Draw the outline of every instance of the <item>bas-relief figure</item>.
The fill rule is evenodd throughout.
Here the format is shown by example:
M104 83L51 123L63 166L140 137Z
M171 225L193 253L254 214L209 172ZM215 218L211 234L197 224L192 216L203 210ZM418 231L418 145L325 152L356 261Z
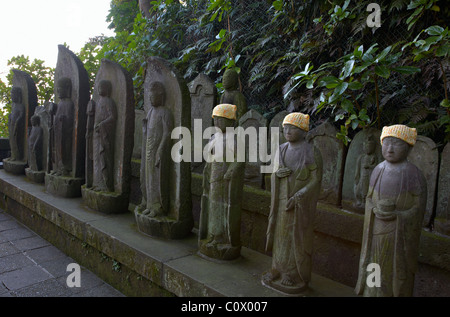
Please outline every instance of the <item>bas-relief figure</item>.
M240 119L247 111L247 102L245 97L241 91L240 93L239 86L239 75L235 70L231 69L227 69L223 76L223 87L225 91L221 97L220 102L222 104L231 104L237 106L236 123L234 124L239 124Z
M364 225L358 279L355 290L357 294L367 296L383 296L387 297L398 296L412 296L414 283L414 278L417 268L418 252L422 223L426 207L427 193L427 186L423 173L414 165L407 160L408 154L415 143L417 135L415 130L402 125L395 125L388 127L384 127L381 137L382 153L385 160L376 166L372 173L366 199ZM368 265L372 263L379 264L381 287L371 287L367 285Z
M69 176L72 171L72 144L74 136L73 134L74 128L74 104L71 99L72 83L70 79L66 77L64 77L57 81L57 94L60 100L57 105L53 106L54 115L53 126L53 142L54 150L53 169L51 173L52 175L61 176Z
M272 252L272 269L262 275L262 284L287 294L297 294L307 290L311 277L311 259L313 251L313 226L317 202L320 193L322 176L322 160L320 151L305 139L309 128L309 116L298 113L292 113L283 120L284 134L288 142L281 145L277 154L275 171L272 175L271 196L271 203L266 241L266 252Z
M11 99L12 103L11 108L11 113L8 119L9 141L11 153L10 157L3 160L3 166L6 172L17 175L24 175L28 159L28 135L30 128L30 121L31 117L34 112L37 105L37 95L35 83L29 74L25 72L13 69L13 74L11 94Z
M222 104L215 107L213 111L214 125L217 130L206 147L209 155L203 173L203 194L201 200L201 211L199 225L199 254L215 260L232 260L239 257L241 248L240 235L241 207L245 166L245 162L237 162L237 141L234 133L225 131L227 127L235 126L236 106L227 104ZM232 159L226 157L226 151L235 151Z
M373 170L378 163L378 158L375 151L376 149L376 142L373 137L373 135L368 135L363 144L363 153L359 155L356 163L355 180L354 186L355 204L356 208L364 208L366 195L369 187L370 177Z
M101 80L98 86L99 94L100 97L97 104L96 104L94 125L92 141L93 161L93 190L100 191L105 191L114 192L114 187L113 171L114 167L114 149L116 126L117 114L115 102L111 97L111 91L112 89L111 82L106 80Z
M168 163L171 159L170 154L170 137L173 127L173 116L171 112L165 105L166 93L165 88L161 82L154 82L149 88L149 103L151 106L144 121L143 128L143 141L141 165L141 188L142 192L141 213L150 217L154 217L167 215L169 207L170 192L169 189L169 180L167 176L170 172Z
M82 195L84 203L92 209L109 214L127 212L129 203L131 168L131 159L134 140L134 96L131 75L118 64L104 58L96 77L95 89L91 100L88 104L87 110L86 141L86 166L85 170L86 184L82 186Z
M12 87L11 92L11 98L12 104L11 109L11 113L8 120L9 138L10 142L11 156L9 160L14 161L24 161L24 148L25 144L23 144L24 138L24 130L26 126L26 110L24 105L22 102L22 89L19 87Z
M55 73L55 103L51 103L48 107L52 122L49 126L49 154L47 170L45 177L45 188L48 193L63 197L81 197L81 187L85 182L85 159L86 110L90 97L90 91L89 78L87 72L79 58L72 52L62 45L58 45L58 58Z
M29 155L28 162L29 168L33 171L42 171L44 167L43 164L43 147L44 135L42 127L40 125L40 117L36 115L31 116L31 122L32 126L28 140L28 151Z
M191 181L191 163L183 160L179 161L172 159L172 151L175 145L171 137L173 130L178 127L191 128L191 102L189 90L187 85L172 64L158 57L150 57L148 60L144 85L144 103L145 117L142 127L143 127L140 182L142 197L141 203L135 208L134 213L139 231L154 237L169 239L177 239L184 238L192 232L194 221L192 210ZM185 136L179 136L180 140Z

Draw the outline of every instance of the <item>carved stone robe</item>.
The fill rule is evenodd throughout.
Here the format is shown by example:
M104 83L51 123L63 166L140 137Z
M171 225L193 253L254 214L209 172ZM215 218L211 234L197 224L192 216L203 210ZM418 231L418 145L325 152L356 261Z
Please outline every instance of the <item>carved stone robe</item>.
M289 168L293 171L288 177L280 178L276 176L276 170L271 176L271 207L268 222L266 251L272 251L272 269L282 273L287 273L295 282L308 284L311 278L311 260L313 249L313 226L317 202L320 192L322 173L322 159L319 150L311 144L305 142L299 152L296 166ZM280 146L277 156L276 167L286 167L284 160L289 143L285 143ZM295 197L295 205L294 210L286 211L286 204L291 197ZM299 195L303 189L304 195Z
M413 163L406 162L395 171L390 173L386 172L387 163L385 161L377 165L372 174L368 194L366 198L364 227L360 260L359 275L355 291L366 296L412 296L414 281L414 276L417 269L417 259L422 223L426 207L427 193L427 187L425 179L421 171ZM379 201L390 199L395 205L395 218L391 220L380 219L376 214ZM368 274L367 267L371 262L380 265L381 273L381 287L369 287L366 282Z

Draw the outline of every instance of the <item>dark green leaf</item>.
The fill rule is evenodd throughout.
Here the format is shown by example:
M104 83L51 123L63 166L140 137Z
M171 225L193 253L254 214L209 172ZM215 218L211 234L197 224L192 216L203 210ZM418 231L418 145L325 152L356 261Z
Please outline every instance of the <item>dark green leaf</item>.
M384 78L388 78L390 75L390 71L386 66L382 65L377 65L375 68L375 73L379 76Z

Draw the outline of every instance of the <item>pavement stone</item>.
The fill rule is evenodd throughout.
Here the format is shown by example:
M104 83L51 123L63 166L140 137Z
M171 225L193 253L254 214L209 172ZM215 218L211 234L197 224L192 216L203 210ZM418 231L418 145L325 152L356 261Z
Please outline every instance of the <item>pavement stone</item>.
M90 271L81 266L80 276L81 287L67 287L67 278L73 271L67 271L68 264L76 262L51 244L2 210L0 210L0 297L124 297L123 294L102 280Z

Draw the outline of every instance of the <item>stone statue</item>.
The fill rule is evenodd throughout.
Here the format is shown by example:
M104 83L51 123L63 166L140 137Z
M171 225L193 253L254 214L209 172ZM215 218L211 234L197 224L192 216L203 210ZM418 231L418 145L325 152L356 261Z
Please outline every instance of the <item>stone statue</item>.
M281 145L275 158L275 170L271 178L271 205L267 229L266 252L272 252L272 269L262 275L262 284L287 294L297 294L307 289L311 276L311 260L313 249L313 226L316 208L321 188L322 172L322 158L319 150L305 139L309 128L309 116L301 113L291 113L285 117L283 123L284 135L287 142Z
M28 161L29 168L33 171L41 171L44 169L43 162L43 149L44 135L42 127L40 125L40 117L34 114L31 118L31 122L32 126L28 140L28 152L29 156Z
M142 200L141 204L142 214L154 217L167 215L169 207L169 187L170 185L168 177L169 173L169 163L171 159L170 151L171 139L170 137L173 129L173 117L171 112L165 105L166 94L165 88L161 82L153 82L149 88L149 99L148 101L151 106L144 121L143 128L143 141L141 165L141 180Z
M173 131L180 128L189 130L191 125L191 100L188 86L176 68L169 62L161 58L152 56L148 58L144 82L144 117L142 125L142 136L140 181L142 196L142 202L135 208L134 213L138 230L143 233L154 237L166 239L180 239L192 234L194 219L192 211L191 176L191 166L189 160L177 160L178 156L181 152L181 147L177 153L175 141L171 137ZM182 140L185 136L179 135L178 140Z
M69 176L72 170L72 149L73 135L74 113L74 104L71 98L72 84L69 78L64 77L57 81L57 93L60 100L58 104L53 106L54 116L53 128L54 154L53 167L52 174L60 176Z
M85 175L86 183L81 186L81 192L84 203L87 207L103 213L112 214L128 212L129 205L131 174L131 159L134 142L134 133L135 129L134 122L134 93L131 75L121 66L110 60L102 59L100 67L97 73L92 97L87 106L87 118L85 138L86 142Z
M382 146L382 154L385 160L376 166L372 173L366 199L364 225L359 270L359 276L355 290L357 294L367 296L382 296L386 297L399 296L413 296L414 276L417 269L418 250L422 224L426 208L427 194L427 184L422 172L406 159L418 136L416 130L403 125L394 125L388 127L384 127L380 138ZM381 285L374 285L367 283L368 275L371 271L368 266L373 263L379 265L380 280Z
M95 109L94 132L92 141L93 143L93 190L100 191L106 191L113 192L114 190L113 170L114 166L114 151L116 115L116 107L114 102L111 98L111 91L112 89L111 82L106 80L101 80L98 86L99 99Z
M235 70L231 69L227 69L223 76L223 87L225 91L221 98L220 103L223 104L231 104L237 106L236 123L237 125L240 119L247 111L247 104L245 96L240 92L239 87L239 79L238 74Z
M372 135L368 135L367 139L363 142L363 152L358 158L356 164L355 178L354 183L355 205L358 208L364 208L365 200L369 186L370 176L373 170L378 163L378 159L375 152L376 148L376 144L374 140Z
M22 102L22 91L20 87L12 87L11 94L12 105L11 109L11 113L8 120L9 134L11 153L10 161L24 161L24 146L23 142L24 138L24 132L26 117L26 112L25 107Z
M93 184L93 162L94 158L93 151L93 139L95 119L95 108L96 104L94 100L92 100L88 103L87 110L87 114L86 139L86 176L85 174L86 182L86 187L91 188Z
M238 162L236 136L234 132L226 131L226 127L234 127L235 123L237 110L235 105L225 104L220 104L213 109L214 126L218 129L207 145L209 155L203 173L203 194L201 200L201 211L199 225L199 254L217 260L233 260L240 256L241 243L240 236L241 207L245 166L245 162ZM226 157L227 149L235 155L231 158Z

